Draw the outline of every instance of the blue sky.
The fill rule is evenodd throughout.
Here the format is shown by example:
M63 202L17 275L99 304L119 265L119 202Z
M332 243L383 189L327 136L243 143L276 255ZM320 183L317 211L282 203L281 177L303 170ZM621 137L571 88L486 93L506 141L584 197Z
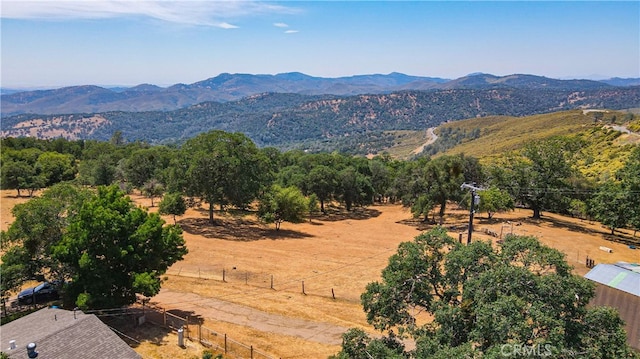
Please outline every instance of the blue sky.
M223 73L272 74L297 71L315 76L334 77L362 74L400 72L410 75L455 78L474 72L481 72L503 75L522 73L564 78L640 77L640 2L550 1L513 2L445 1L197 1L193 0L171 1L61 1L1 0L1 87L57 87L82 84L117 85L193 83Z

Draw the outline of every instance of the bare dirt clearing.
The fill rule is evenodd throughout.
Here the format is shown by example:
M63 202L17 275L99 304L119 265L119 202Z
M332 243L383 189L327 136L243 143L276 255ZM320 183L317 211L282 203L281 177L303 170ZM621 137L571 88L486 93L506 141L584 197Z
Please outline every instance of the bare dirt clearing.
M349 213L337 211L330 215L313 218L312 222L297 224L284 223L280 231L260 223L251 214L222 215L216 212L217 225L209 226L206 222L208 212L191 208L184 216L176 218L183 228L189 252L185 259L171 267L167 273L162 292L150 300L168 309L175 308L201 316L206 326L277 357L286 358L324 358L340 350L336 339L343 328L358 327L374 332L367 323L358 298L368 283L379 279L382 270L400 242L410 240L431 227L413 218L408 210L397 205L376 205ZM473 240L499 240L485 232L536 236L544 243L564 252L568 261L580 276L588 271L584 264L587 255L598 263L609 263L619 261L640 262L640 250L632 250L627 245L607 240L609 230L596 223L545 213L540 221L531 219L531 210L519 210L499 215L490 220L481 215L476 217ZM446 228L457 228L449 233L456 239L468 220L468 213L450 206L445 221ZM27 199L14 197L15 191L3 191L1 199L2 230L12 221L9 210L13 205ZM134 201L143 206L150 206L150 199L133 195ZM618 238L633 239L631 231L616 232ZM612 254L599 250L600 245L613 249ZM169 216L164 219L173 224L173 218Z
M209 306L206 298L215 298L249 307L264 313L276 313L294 332L282 330L282 323L268 330L270 334L269 340L243 333L247 330L254 333L262 327L260 321L246 325L246 317L241 315L231 321L236 327L233 334L279 357L325 357L337 351L335 328L359 327L371 332L360 305L359 298L367 283L379 279L380 273L400 242L411 240L430 226L413 219L408 210L396 205L377 205L348 214L341 213L316 218L310 223L292 224L284 223L280 232L258 222L251 216L238 217L217 214L218 226L191 227L195 223L206 223L206 212L191 210L179 221L183 226L190 252L183 261L174 265L163 288L174 293L189 292L200 296L202 309L191 309L210 320L213 326L230 319L205 314ZM587 255L598 263L622 261L640 262L640 252L625 245L607 240L609 230L596 223L545 213L540 221L531 219L531 210L519 210L509 213L499 214L493 219L476 217L473 240L495 240L500 239L484 234L486 230L499 234L535 235L543 242L566 253L568 262L574 266L576 274L584 274L589 270L583 265ZM444 222L447 227L464 228L468 219L468 212L459 210L450 210ZM309 337L306 326L297 324L290 319L301 319L317 323L317 335ZM180 305L180 301L165 302L162 294L152 299L167 306ZM599 246L606 246L613 249L613 254L600 251ZM632 238L632 231L620 232L626 239ZM457 238L460 232L454 231L450 234ZM273 342L274 336L278 338L279 346ZM302 294L302 281L306 293Z

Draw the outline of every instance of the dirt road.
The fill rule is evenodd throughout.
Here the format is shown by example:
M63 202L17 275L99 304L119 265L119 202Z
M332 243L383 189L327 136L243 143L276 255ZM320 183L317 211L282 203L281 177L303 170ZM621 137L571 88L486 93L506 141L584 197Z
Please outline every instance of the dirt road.
M411 152L412 155L416 154L420 154L424 149L427 146L433 143L437 140L438 136L434 133L435 127L431 127L426 130L427 141L420 146L415 149Z
M266 312L245 306L213 298L204 297L191 293L178 292L162 289L159 294L152 298L151 303L156 304L168 310L177 309L184 311L192 311L205 318L214 318L221 321L254 328L261 331L297 337L310 341L332 345L337 345L341 343L341 336L348 328L321 322L305 320Z

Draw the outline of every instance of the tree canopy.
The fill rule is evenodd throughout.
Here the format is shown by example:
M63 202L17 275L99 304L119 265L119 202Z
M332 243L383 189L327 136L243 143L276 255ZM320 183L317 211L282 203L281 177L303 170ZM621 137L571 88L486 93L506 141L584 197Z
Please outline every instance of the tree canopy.
M175 224L177 215L183 215L187 210L186 203L184 199L180 193L168 193L164 195L164 196L159 205L159 213L173 215L174 223Z
M514 209L514 201L507 191L501 190L494 186L491 187L476 193L481 198L476 212L486 212L489 219L492 218L495 213L503 212ZM465 203L467 208L469 208L471 199L470 196L466 196Z
M488 243L479 241L466 246L458 243L441 228L436 228L415 238L413 242L401 243L383 271L381 280L368 284L361 298L368 322L381 331L390 333L381 339L372 339L357 330L351 330L344 335L342 350L336 358L367 358L373 352L389 352L395 357L437 358L474 356L480 355L497 359L516 344L557 358L572 358L575 352L585 353L585 358L638 357L627 345L623 327L616 311L600 308L587 308L587 304L594 294L594 285L583 278L572 275L562 253L539 243L534 237L508 235L497 250ZM416 349L407 353L398 344L393 329L416 340ZM433 316L433 321L421 325L413 314L425 311Z
M542 210L554 210L560 212L567 210L570 202L568 192L571 188L571 179L578 175L570 160L577 149L575 143L564 138L559 137L542 141L529 143L520 154L515 154L505 159L492 168L493 183L499 187L508 190L515 200L527 205L533 212L533 218L540 218Z
M170 265L181 259L187 252L180 227L166 225L158 214L151 214L138 207L115 186L98 188L95 194L67 185L47 190L41 197L16 207L14 212L16 219L7 232L2 233L3 242L11 244L11 248L2 257L2 270L8 269L15 278L11 281L3 281L3 291L12 289L22 281L39 275L53 279L63 279L68 281L65 287L65 300L83 308L104 308L120 306L134 302L136 293L152 296L158 293L160 286L160 277Z
M594 218L609 223L611 214L621 206L612 206L613 202L624 203L627 209L614 226L640 228L639 172L640 150L636 145L625 146L621 151L630 154L619 171L603 174L599 180L583 176L576 170L594 158L576 153L587 139L580 137L557 137L531 143L522 149L486 162L482 167L478 159L461 154L440 156L436 158L422 157L406 161L393 160L387 153L369 159L336 153L308 153L299 149L281 153L275 148L259 149L245 134L210 131L188 140L181 146L154 146L141 142L106 142L6 138L1 140L3 146L0 185L2 189L15 189L20 197L26 190L30 195L39 189L65 180L91 186L118 184L124 191L139 189L149 196L153 207L155 197L161 195L159 183L168 191L209 204L209 219L212 224L214 206L250 209L255 200L274 184L284 187L296 186L306 196L315 194L325 215L327 205L333 206L339 202L348 210L378 202L395 202L399 200L412 211L414 217L444 216L447 206L453 202L463 206L467 198L459 187L464 182L475 182L478 186L492 189L481 193L480 211L486 211L490 217L497 211L508 209L514 205L531 208L534 217L539 217L543 210ZM619 131L606 131L606 139L615 139Z
M282 222L286 221L294 223L301 223L304 219L304 214L309 211L309 202L298 188L294 187L289 187L283 188L275 184L269 192L265 193L260 202L258 214L261 219L268 223L275 223L276 230L279 230Z
M46 274L53 277L63 277L65 273L65 266L51 257L53 247L61 241L71 217L75 215L84 201L88 200L90 193L80 188L67 184L57 184L42 193L40 197L34 198L27 202L14 206L12 213L15 219L9 228L1 233L3 248L8 248L2 258L2 273L3 285L2 290L7 291L13 289L26 280L32 278L42 278Z
M451 201L459 201L462 197L463 193L460 188L461 184L468 182L480 182L480 166L475 159L460 155L455 156L443 156L433 160L423 159L414 162L404 167L396 181L396 191L401 197L406 205L410 205L415 218L425 214L425 219L434 206L439 206L438 214L442 222L446 209L446 205Z
M243 134L237 133L232 134L216 130L199 135L187 141L183 146L174 168L174 177L187 195L198 196L209 204L209 220L213 225L213 207L216 203L221 206L232 204L238 207L243 208L256 198L263 185L263 180L268 174L265 167L266 162L253 142Z

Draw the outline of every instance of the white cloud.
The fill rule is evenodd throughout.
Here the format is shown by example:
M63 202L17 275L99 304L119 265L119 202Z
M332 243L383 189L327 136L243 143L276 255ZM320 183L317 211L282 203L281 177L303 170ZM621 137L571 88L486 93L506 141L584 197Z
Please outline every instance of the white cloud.
M292 34L297 33L300 31L296 30L287 30L283 33L288 34Z
M238 27L223 20L259 14L275 13L284 14L298 13L298 9L257 1L243 1L235 0L231 1L171 0L69 0L42 0L38 1L30 0L2 0L1 18L24 19L55 19L59 20L109 18L132 16L142 16L179 24L213 26L228 29Z
M288 24L279 22L280 23L274 23L273 26L281 28L287 28L288 26Z
M226 22L223 22L221 23L213 25L224 29L234 29L239 27L234 25L233 25Z

